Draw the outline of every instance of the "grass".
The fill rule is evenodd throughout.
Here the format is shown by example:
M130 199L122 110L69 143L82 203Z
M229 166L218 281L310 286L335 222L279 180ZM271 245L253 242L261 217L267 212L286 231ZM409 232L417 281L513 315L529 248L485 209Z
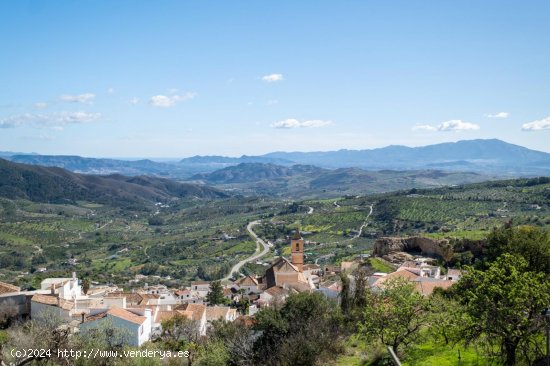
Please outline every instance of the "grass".
M369 261L371 265L376 272L379 272L390 273L395 271L395 268L384 261L378 258L369 258Z
M423 234L423 236L435 239L452 238L468 239L475 240L479 240L484 239L490 233L486 230L455 230L457 231L445 232L429 233Z
M484 358L477 352L475 348L471 346L466 348L457 346L453 347L449 345L437 345L430 341L425 343L415 346L408 351L406 356L402 361L402 366L454 366L458 364L458 353L460 350L460 366L479 366L488 365L491 363Z
M407 351L405 356L400 359L403 366L454 366L458 364L458 353L460 350L460 366L482 366L491 365L490 361L486 359L472 346L466 347L437 344L430 340L418 345L411 346ZM352 335L345 343L346 352L337 359L335 364L339 366L368 366L376 364L375 360L379 360L383 357L389 355L385 347L367 344L365 341L356 335Z

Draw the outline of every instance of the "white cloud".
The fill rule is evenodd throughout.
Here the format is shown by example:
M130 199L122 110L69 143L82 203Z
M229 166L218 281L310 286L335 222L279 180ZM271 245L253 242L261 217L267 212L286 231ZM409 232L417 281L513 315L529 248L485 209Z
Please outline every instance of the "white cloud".
M133 105L137 105L139 102L140 101L139 98L135 97L134 97L130 99L129 102L129 103Z
M300 121L296 119L287 119L285 120L279 121L272 124L271 127L283 129L300 128L298 127L309 128L314 128L326 126L334 124L329 120L312 120Z
M48 127L54 129L61 130L65 124L76 124L92 122L102 117L100 113L74 112L55 112L57 113L45 114L26 113L18 115L13 115L0 120L0 128L11 128L23 126Z
M85 94L73 95L64 95L60 96L60 100L68 102L92 104L95 98L95 94L89 93L83 93Z
M48 103L42 102L38 102L33 105L33 107L36 109L44 109L48 107Z
M535 131L546 130L550 130L550 117L546 117L546 118L540 120L536 120L522 125L522 130L525 131Z
M266 75L261 78L263 81L271 83L272 82L276 82L284 80L282 74L268 74L270 75Z
M435 127L430 125L426 125L427 124L423 125L416 125L412 127L413 132L414 131L421 130L431 131L435 131L438 129Z
M446 121L438 125L437 128L438 131L451 131L472 130L477 130L481 127L479 125L467 122L465 122L461 120L449 120L451 121Z
M460 120L451 120L440 123L436 126L427 124L421 125L417 125L412 127L413 131L421 130L428 131L455 131L472 130L476 130L481 129L479 125L467 122Z
M510 113L508 112L497 112L499 113L489 114L484 115L489 118L505 118L509 117Z
M197 94L194 92L187 92L183 94L167 96L165 95L158 95L151 97L149 103L154 106L159 107L164 107L162 108L170 107L174 106L177 102L189 100L194 98Z
M275 100L269 100L267 101L267 105L274 105L279 104L279 100L273 99Z
M109 94L113 94L115 91L116 90L112 87L110 87L107 89L107 93Z

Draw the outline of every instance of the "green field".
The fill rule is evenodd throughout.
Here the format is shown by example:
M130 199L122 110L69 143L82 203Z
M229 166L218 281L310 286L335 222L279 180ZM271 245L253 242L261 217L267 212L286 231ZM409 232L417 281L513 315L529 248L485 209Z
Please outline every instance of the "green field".
M436 238L483 239L493 228L511 220L517 225L529 224L548 230L550 226L550 183L537 184L537 180L516 180L360 196L345 196L339 198L291 201L279 199L244 197L208 200L182 200L171 203L168 207L146 206L130 209L86 202L74 204L49 204L18 200L0 199L0 277L9 280L18 276L21 286L30 286L34 277L67 275L74 270L95 281L111 281L114 277L125 283L139 273L155 276L150 282L184 283L197 278L213 279L226 274L234 263L252 254L256 249L246 230L247 222L262 218L263 224L255 228L256 234L274 243L274 250L262 260L269 262L278 254L288 255L288 237L298 228L302 231L306 244L306 262L336 263L370 251L376 238L381 236L420 235ZM376 271L390 271L384 263L373 260L371 264ZM35 276L34 271L45 266L48 271ZM372 204L374 211L365 223ZM74 259L77 265L69 264ZM310 206L314 212L308 214Z

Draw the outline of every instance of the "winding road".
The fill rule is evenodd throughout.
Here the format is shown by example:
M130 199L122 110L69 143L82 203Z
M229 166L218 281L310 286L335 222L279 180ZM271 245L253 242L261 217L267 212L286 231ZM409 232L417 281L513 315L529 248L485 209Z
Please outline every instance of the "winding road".
M360 228L358 233L352 238L352 240L357 238L361 236L364 228L368 225L368 220L371 215L373 211L373 204L372 204L369 206L370 210L369 214L366 217L363 223Z
M241 268L247 263L258 259L266 255L270 250L270 246L253 232L253 227L261 222L259 219L255 221L249 222L247 226L247 230L251 236L255 239L257 247L256 248L255 254L239 262L233 266L231 270L227 276L221 279L221 281L228 281L232 276L232 274L236 272L239 273Z

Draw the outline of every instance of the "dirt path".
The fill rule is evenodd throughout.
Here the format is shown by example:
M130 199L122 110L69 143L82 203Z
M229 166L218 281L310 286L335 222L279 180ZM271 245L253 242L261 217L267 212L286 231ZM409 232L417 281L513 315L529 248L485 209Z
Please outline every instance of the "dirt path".
M251 236L255 239L256 245L257 245L255 253L251 256L242 260L233 266L231 270L227 276L221 279L221 281L227 281L231 278L232 274L236 272L239 273L241 268L247 263L258 259L266 255L269 251L270 247L267 243L257 236L257 234L252 230L254 226L260 223L260 220L250 222L247 226L247 230Z

